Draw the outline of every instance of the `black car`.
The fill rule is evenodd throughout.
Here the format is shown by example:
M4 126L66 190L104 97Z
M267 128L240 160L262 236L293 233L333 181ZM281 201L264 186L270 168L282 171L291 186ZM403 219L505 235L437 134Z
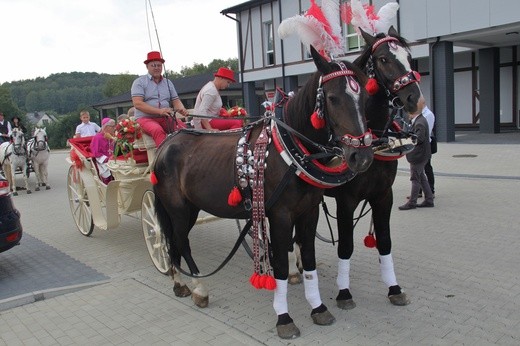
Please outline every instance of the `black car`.
M13 204L11 197L10 187L8 182L2 174L0 174L0 252L6 251L19 243L22 237L23 230L22 229L20 214Z

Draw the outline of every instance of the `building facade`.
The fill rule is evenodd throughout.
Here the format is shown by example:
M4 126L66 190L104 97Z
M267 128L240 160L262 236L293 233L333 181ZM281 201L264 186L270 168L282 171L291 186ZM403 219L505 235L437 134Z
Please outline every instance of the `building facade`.
M456 128L475 128L484 133L497 133L502 130L520 128L518 57L520 41L520 0L397 0L399 10L393 24L399 33L410 43L414 60L413 67L421 73L421 87L428 104L436 116L436 131L439 141L454 141ZM222 10L222 14L235 21L237 26L237 43L241 68L240 75L244 93L244 101L247 109L258 109L257 87L263 85L265 98L271 97L277 86L287 91L297 90L316 69L306 49L295 36L281 40L277 33L280 22L287 18L304 13L310 6L310 0L253 0ZM358 56L363 43L353 29L344 24L343 29L346 45L344 54L338 58L354 61ZM376 11L390 0L372 0L363 2L374 6ZM319 6L322 0L316 0Z

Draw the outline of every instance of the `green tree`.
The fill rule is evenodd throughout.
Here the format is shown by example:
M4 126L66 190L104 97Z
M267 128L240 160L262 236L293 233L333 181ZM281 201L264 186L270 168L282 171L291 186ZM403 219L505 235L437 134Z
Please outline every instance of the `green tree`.
M130 91L132 83L137 77L136 75L124 74L113 76L108 79L103 88L103 93L106 98L111 97L125 93Z
M12 118L14 116L19 116L23 113L21 111L14 102L11 96L10 90L4 86L0 87L0 111L2 111L4 115L8 120Z

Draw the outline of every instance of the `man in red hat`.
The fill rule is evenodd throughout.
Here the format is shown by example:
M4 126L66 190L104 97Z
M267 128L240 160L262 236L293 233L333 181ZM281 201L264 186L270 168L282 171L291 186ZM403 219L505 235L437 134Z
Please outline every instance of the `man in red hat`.
M148 74L138 77L133 83L131 89L132 102L135 109L134 117L141 127L143 131L151 136L157 146L166 138L167 132L176 130L185 127L183 123L174 118L174 112L177 112L184 116L189 115L178 95L172 82L162 76L163 64L165 61L159 51L150 51L144 63L148 69Z
M210 81L199 91L194 108L194 113L197 115L214 116L219 116L223 104L218 90L224 90L231 84L236 82L234 78L234 73L230 68L221 67L214 75L214 80ZM206 129L223 130L243 127L243 121L238 119L217 119L195 118L191 121L194 127L200 129Z

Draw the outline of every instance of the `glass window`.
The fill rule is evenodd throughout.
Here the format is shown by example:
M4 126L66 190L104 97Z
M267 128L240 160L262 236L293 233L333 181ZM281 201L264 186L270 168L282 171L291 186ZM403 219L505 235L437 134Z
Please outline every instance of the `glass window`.
M274 65L275 61L274 60L274 39L273 26L272 22L266 22L265 24L264 22L265 37L266 59L266 64L267 66Z
M350 25L343 24L344 26L344 32L346 33L345 37L346 47L346 52L359 51L363 47L365 43L363 38L359 35L356 32L353 26L349 24Z

